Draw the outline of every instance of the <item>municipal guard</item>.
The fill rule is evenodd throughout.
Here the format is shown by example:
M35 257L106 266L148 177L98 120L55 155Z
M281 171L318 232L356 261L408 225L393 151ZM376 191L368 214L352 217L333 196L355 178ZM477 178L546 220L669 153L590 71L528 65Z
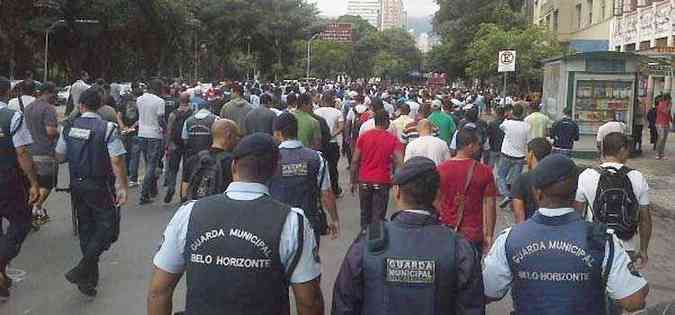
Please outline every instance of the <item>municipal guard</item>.
M505 231L498 237L485 261L484 277L486 298L491 301L501 299L511 288L515 314L521 315L560 314L607 314L608 309L606 295L615 300L627 311L632 312L643 308L649 290L646 280L636 273L632 274L629 270L630 259L618 239L604 226L585 222L572 206L577 185L578 171L573 161L562 154L553 154L540 161L530 176L539 209L530 219Z
M80 238L80 245L83 256L78 265L65 274L66 279L77 286L82 293L91 297L96 296L99 272L98 264L100 255L116 241L119 233L119 207L126 203L128 192L128 182L124 157L126 153L115 124L103 121L96 112L101 105L101 97L96 89L91 88L81 93L79 109L83 115L64 127L56 148L57 158L69 164L70 184L73 206L77 210L78 230Z
M416 157L409 160L395 176L393 182L393 193L399 212L392 217L391 221L372 223L361 237L349 248L335 284L332 314L410 314L429 315L452 314L485 314L481 268L481 258L468 241L440 223L437 211L432 204L439 190L440 176L433 161L423 157Z
M29 152L29 148L33 141L25 122L24 117L21 113L8 109L7 105L10 89L10 81L4 77L0 77L0 300L9 298L10 294L11 280L6 273L6 267L18 254L22 244L31 229L31 217L32 213L30 205L37 201L39 191L37 175ZM1 227L3 218L9 222L9 226L3 232Z
M171 315L174 289L184 272L187 279L186 314L195 315L227 314L240 315L246 314L267 315L290 314L288 286L293 288L299 314L323 314L323 302L320 284L320 264L315 257L316 245L313 232L300 209L292 208L273 199L265 185L275 173L278 163L279 151L272 137L265 134L257 133L243 138L233 152L233 181L224 193L204 198L187 204L180 208L165 230L163 243L154 259L155 270L151 282L148 299L148 315Z
M187 154L187 158L197 155L200 151L208 150L213 142L212 127L215 121L218 117L210 112L209 105L206 101L199 99L192 101L197 110L192 116L185 121L182 131L182 138L186 146Z
M273 127L275 139L279 142L280 157L279 166L275 175L270 182L270 193L272 197L289 205L303 209L313 228L317 242L319 244L322 227L319 201L321 197L321 204L326 207L330 215L330 223L326 223L328 232L332 235L333 239L337 238L339 231L339 217L337 212L335 196L332 190L327 164L319 152L304 147L302 143L297 139L298 131L298 122L294 114L288 113L283 113L275 119Z

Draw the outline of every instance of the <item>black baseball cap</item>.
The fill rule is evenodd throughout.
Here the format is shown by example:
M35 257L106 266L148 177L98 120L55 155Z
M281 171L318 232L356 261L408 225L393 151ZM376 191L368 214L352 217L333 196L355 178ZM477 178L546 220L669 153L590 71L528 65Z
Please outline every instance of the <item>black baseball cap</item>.
M536 188L543 188L560 181L579 175L579 169L576 165L573 160L566 156L561 154L552 154L539 161L536 167L532 172L531 177L531 183Z
M255 133L250 135L243 138L235 148L233 154L235 158L240 159L248 156L255 155L264 155L278 153L278 149L277 145L274 140L270 135L263 133Z
M293 114L289 112L285 112L275 118L273 124L273 130L275 131L279 131L288 129L289 126L291 126L295 125L297 130L297 127L298 123L297 119L294 114Z
M437 172L437 168L435 163L431 159L424 157L414 157L407 161L400 170L398 170L394 176L392 183L395 185L403 185L407 183L420 176L423 176L431 172Z

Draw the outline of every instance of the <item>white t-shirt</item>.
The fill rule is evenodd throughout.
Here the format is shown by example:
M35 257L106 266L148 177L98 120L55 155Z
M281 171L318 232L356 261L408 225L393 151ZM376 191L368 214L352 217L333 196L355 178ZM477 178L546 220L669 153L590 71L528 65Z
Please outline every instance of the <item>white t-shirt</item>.
M161 98L153 94L146 93L136 99L139 113L139 129L138 136L143 138L162 139L161 127L159 123L159 119L165 112L165 101Z
M359 104L355 106L355 108L356 112L360 115L368 110L368 108L367 106L362 104ZM355 114L353 109L350 109L347 115L347 121L351 121L353 124L358 117Z
M80 97L83 92L91 87L91 86L81 80L77 80L71 87L69 91L71 97L74 105L75 105L75 107L79 106L79 101Z
M419 111L420 107L420 104L412 101L409 101L405 103L410 107L410 112L408 115L411 119L415 120Z
M617 132L625 134L626 132L626 126L624 123L615 121L610 121L601 126L598 130L598 131L596 139L597 142L602 142L604 138L605 137L609 134L612 133Z
M344 122L344 118L342 112L336 108L328 107L320 107L316 109L315 108L314 113L319 116L326 120L328 126L332 135L334 135L338 124ZM330 142L337 142L336 137L332 137Z
M13 98L15 99L11 99L8 103L8 108L15 111L19 111L20 112L21 110L18 98ZM23 104L24 108L25 108L31 103L35 101L36 99L35 97L27 95L26 95L21 96L21 97Z
M524 158L527 154L527 146L530 128L529 124L523 121L511 120L505 120L500 126L500 128L505 134L501 150L502 153L515 158Z
M387 102L383 102L384 108L387 113L388 113L390 118L394 117L395 111L395 109L393 105Z
M578 186L576 194L576 201L589 205L589 210L586 214L586 219L591 222L593 221L593 214L590 208L595 201L597 188L600 178L600 173L593 169L587 169L579 175ZM637 199L640 206L647 206L650 204L649 195L649 186L644 176L638 170L633 170L627 174L633 187L633 191ZM625 241L625 249L631 251L640 251L639 234L636 234L631 240ZM619 169L624 165L622 164L606 162L602 164L601 167L611 167Z
M450 158L450 153L446 142L434 136L421 136L410 143L406 146L405 157L405 161L417 156L429 158L434 161L436 165L439 165Z

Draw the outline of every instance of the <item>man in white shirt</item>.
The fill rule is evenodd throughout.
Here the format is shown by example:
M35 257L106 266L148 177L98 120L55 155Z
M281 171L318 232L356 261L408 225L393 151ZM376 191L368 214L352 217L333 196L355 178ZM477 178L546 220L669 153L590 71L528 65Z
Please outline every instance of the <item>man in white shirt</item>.
M139 145L140 151L144 156L146 162L145 175L141 190L141 195L140 204L144 205L152 202L152 198L158 194L156 169L163 154L163 139L162 130L164 127L165 101L158 96L163 86L163 81L156 79L150 83L150 90L137 98L137 104L139 113L137 145Z
M431 159L437 166L449 159L450 155L449 149L447 143L439 138L433 136L433 127L430 121L424 119L419 121L417 127L420 137L414 140L406 146L405 157L404 163L414 157L425 157Z
M322 98L320 107L314 110L314 113L325 120L330 130L331 138L325 153L325 157L328 163L332 189L336 196L340 196L342 192L341 188L339 186L339 181L338 164L340 156L340 150L337 139L338 135L342 134L344 127L344 117L341 111L335 108L335 97L333 93L325 93Z
M70 98L68 102L65 114L68 117L74 108L74 104L79 104L79 99L81 94L85 91L91 87L91 86L85 82L89 82L90 76L85 70L80 73L80 79L74 83L71 87L69 91L70 95Z
M620 171L627 172L626 176L632 185L623 189L631 188L637 204L635 210L639 213L634 217L638 220L636 228L638 232L628 239L624 239L624 246L626 250L637 265L639 269L644 268L648 261L648 248L651 237L652 226L650 210L649 186L644 176L639 171L626 168L625 164L630 154L627 137L621 133L615 132L605 136L603 143L603 157L604 163L599 167L615 174ZM601 175L598 169L590 168L583 171L579 177L575 206L579 212L585 214L585 218L589 221L602 221L602 218L594 218L596 211L592 209L596 200L598 188L601 179ZM616 229L617 235L620 229Z
M497 168L497 183L500 194L505 198L500 204L500 208L504 208L511 202L512 198L509 186L522 172L527 154L527 146L530 129L529 124L523 121L524 109L521 105L517 104L513 106L512 115L512 119L507 119L501 124L500 128L505 134L501 149L501 155L500 162Z
M19 90L20 96L20 100L18 97L10 100L8 103L8 108L15 111L21 112L30 104L36 100L36 99L33 95L34 90L35 86L34 85L34 81L30 80L25 80L16 86Z
M412 120L416 120L420 107L421 107L420 104L414 101L411 100L406 102L410 109L410 111L408 115Z

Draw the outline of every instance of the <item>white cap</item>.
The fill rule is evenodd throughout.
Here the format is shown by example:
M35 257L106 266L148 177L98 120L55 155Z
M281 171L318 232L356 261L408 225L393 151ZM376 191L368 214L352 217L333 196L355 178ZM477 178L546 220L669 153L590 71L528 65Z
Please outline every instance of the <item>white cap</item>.
M439 100L433 100L431 103L431 108L434 109L441 109L442 107L442 102Z

